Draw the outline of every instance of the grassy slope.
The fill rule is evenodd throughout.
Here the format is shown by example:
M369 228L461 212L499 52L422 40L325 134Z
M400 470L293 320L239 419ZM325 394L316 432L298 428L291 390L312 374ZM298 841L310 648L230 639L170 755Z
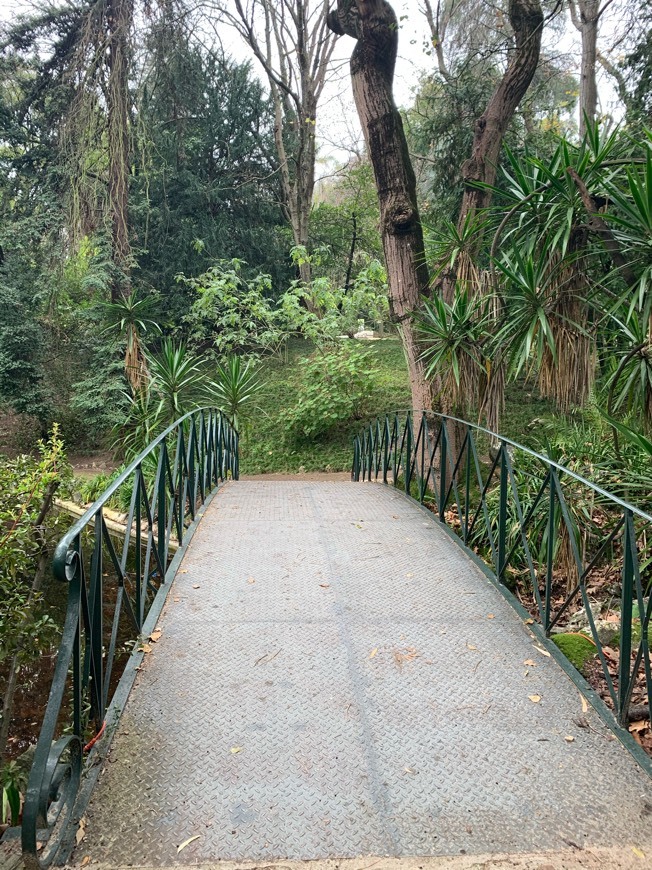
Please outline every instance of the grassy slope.
M352 460L352 438L360 429L366 420L357 420L333 430L326 436L314 441L294 441L285 434L284 414L297 400L301 380L302 362L315 350L309 342L298 340L291 343L288 349L288 363L273 358L264 362L262 372L265 385L257 400L257 408L243 425L241 459L241 470L243 474L274 472L323 471L349 471ZM379 372L374 381L374 390L369 405L370 416L390 410L409 407L410 393L406 366L401 345L397 338L389 338L364 344L374 355Z

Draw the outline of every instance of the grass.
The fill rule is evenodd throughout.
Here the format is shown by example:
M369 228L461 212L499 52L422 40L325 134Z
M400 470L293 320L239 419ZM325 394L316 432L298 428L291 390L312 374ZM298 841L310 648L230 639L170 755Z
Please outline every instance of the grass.
M295 340L289 343L287 361L268 359L263 362L261 371L264 387L256 398L256 409L248 414L242 425L241 450L241 474L327 471L350 471L352 459L352 438L368 420L384 412L409 407L411 401L407 369L400 340L392 337L363 345L374 355L378 372L374 379L372 394L362 417L337 427L315 440L295 439L288 433L285 418L287 412L299 399L303 363L316 351L312 343L302 340Z

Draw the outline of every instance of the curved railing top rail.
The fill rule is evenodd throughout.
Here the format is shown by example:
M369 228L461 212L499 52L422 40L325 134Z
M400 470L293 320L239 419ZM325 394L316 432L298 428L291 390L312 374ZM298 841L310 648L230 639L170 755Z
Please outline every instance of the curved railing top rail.
M615 504L648 522L652 523L652 516L636 506L626 501L572 470L549 457L498 433L460 418L434 411L408 409L394 411L377 416L374 420L382 420L394 415L426 415L427 417L447 420L475 430L484 434L510 447L521 451L562 473L610 500Z
M52 567L55 578L64 582L69 579L66 573L68 551L76 538L96 515L99 510L116 494L122 485L128 481L147 456L153 453L160 444L185 421L199 414L214 411L211 407L205 406L190 411L176 420L162 432L139 454L133 460L68 530L58 542L53 556Z

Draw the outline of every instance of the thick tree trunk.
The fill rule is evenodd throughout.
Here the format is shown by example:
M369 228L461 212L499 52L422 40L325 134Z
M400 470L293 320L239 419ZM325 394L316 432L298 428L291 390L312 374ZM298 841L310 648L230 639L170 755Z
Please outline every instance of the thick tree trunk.
M465 188L457 228L462 229L467 219L479 210L487 208L491 200L491 189L474 187L477 182L491 186L495 182L499 156L504 135L519 104L527 91L538 65L543 24L543 14L539 0L509 0L509 18L514 34L515 47L501 81L492 95L482 116L476 120L471 157L462 164L462 176Z
M131 253L128 228L129 130L128 59L128 38L133 16L132 0L107 0L107 23L109 47L108 66L109 70L108 93L108 146L109 168L108 190L112 229L112 255L115 273L111 288L112 301L128 295L130 289L129 272Z
M597 94L596 69L598 56L597 43L599 20L601 12L599 0L578 0L577 8L573 0L569 0L571 18L581 37L581 64L580 87L579 116L579 131L581 138L586 134L588 124L594 123L597 109Z
M412 314L419 306L421 294L428 292L429 280L416 195L416 183L401 118L393 100L392 87L398 39L398 23L394 12L387 0L338 0L337 9L329 14L328 24L335 33L353 36L357 41L351 59L353 93L374 172L380 205L381 229L388 277L390 310L403 341L410 377L413 407L417 409L431 409L434 399L432 383L428 383L412 323Z

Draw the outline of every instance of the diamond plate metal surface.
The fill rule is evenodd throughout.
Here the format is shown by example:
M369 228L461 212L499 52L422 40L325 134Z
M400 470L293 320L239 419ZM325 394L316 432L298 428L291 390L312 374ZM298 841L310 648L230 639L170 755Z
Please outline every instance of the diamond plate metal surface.
M236 860L309 859L366 855L433 855L544 850L650 842L651 783L591 709L585 716L590 728L575 725L582 708L577 689L552 659L539 655L525 626L484 575L428 516L390 488L368 483L230 482L208 508L176 578L159 625L163 631L139 675L87 813L86 836L74 855L115 866ZM198 838L177 854L178 845L197 834Z

